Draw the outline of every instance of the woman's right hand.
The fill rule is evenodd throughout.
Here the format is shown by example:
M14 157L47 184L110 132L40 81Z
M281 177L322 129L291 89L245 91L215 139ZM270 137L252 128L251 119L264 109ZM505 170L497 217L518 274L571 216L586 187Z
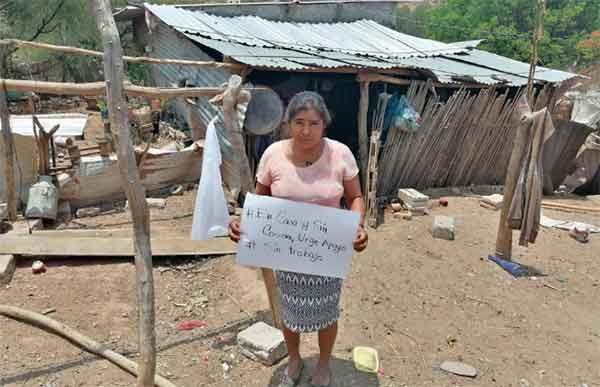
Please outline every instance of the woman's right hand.
M228 230L229 236L231 240L237 243L240 239L240 219L238 218L234 218L230 220Z

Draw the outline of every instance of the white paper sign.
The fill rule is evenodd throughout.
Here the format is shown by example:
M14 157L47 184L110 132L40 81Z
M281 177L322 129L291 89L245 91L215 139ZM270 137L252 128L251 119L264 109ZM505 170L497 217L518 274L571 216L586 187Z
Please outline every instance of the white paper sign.
M247 194L245 200L241 221L241 238L238 244L237 261L240 265L263 267L287 271L343 278L349 273L354 241L358 227L359 214L351 211L297 202L266 196Z

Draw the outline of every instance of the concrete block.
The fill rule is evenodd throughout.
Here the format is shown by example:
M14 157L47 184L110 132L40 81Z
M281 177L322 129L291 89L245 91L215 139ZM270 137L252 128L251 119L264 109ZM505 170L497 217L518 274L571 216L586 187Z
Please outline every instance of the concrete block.
M497 194L492 194L494 195L482 196L480 200L480 205L485 208L488 208L497 210L502 208L503 202L503 195Z
M403 189L399 189L398 194L398 198L404 202L408 206L414 208L426 207L429 200L429 197L414 189L410 188Z
M12 255L0 255L0 285L5 285L10 283L16 268L16 258Z
M253 360L270 366L287 355L287 349L285 344L283 335L281 331L268 325L263 322L258 322L238 334L237 340L241 353Z
M454 218L449 217L445 216L435 216L433 224L432 233L434 238L450 240L454 240L455 234L455 225Z

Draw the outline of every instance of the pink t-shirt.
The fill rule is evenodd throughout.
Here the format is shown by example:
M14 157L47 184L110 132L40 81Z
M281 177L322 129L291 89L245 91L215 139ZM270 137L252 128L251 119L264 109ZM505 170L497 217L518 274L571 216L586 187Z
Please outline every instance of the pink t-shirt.
M339 208L341 199L344 193L343 182L351 179L357 176L359 172L355 158L347 146L337 141L326 138L322 154L316 162L306 167L299 167L295 165L286 157L285 150L290 140L284 140L274 143L266 149L260 161L256 176L259 183L270 187L272 196L290 200Z

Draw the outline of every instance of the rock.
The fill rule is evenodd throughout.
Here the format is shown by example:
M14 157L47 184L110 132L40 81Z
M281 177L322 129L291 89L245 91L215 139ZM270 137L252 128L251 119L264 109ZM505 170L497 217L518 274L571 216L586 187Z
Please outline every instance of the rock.
M61 201L58 206L58 210L57 215L58 219L62 220L67 222L71 220L72 215L70 203L69 201Z
M401 203L394 202L396 203L391 203L391 207L393 212L398 212L402 210L402 206Z
M447 372L462 376L473 377L477 376L477 370L473 367L467 364L459 362L451 361L444 361L440 366L441 369Z
M151 208L157 208L162 209L166 207L166 200L161 198L148 198L147 200L146 198L147 205Z
M397 212L393 213L393 218L396 219L406 220L410 220L412 219L412 215L410 212L404 211L406 212Z
M455 231L454 218L445 216L435 216L433 224L432 233L434 238L450 240L454 240L455 235Z
M428 214L428 209L425 207L415 207L407 206L408 209L411 216L423 216Z
M166 206L166 200L161 198L147 198L146 201L147 205L149 208L153 208L164 209ZM127 201L125 205L125 209L129 208L128 201Z
M12 255L0 255L0 285L6 285L10 283L16 268L16 258Z
M37 260L33 262L32 267L32 271L34 274L38 274L46 272L46 269L47 271L45 264L41 261Z
M496 210L498 210L502 208L503 202L503 195L497 194L493 194L486 196L482 196L480 200L480 205L485 208Z
M89 207L85 208L81 208L76 211L76 217L78 218L91 217L96 216L101 213L101 209L98 207Z
M258 322L238 334L237 339L241 353L253 360L257 361L269 366L273 364L287 355L287 349L285 344L283 335L281 331L268 325L263 322Z
M218 349L222 348L226 346L233 345L236 343L237 337L234 333L226 333L217 337L216 338L210 346L214 349Z
M0 203L0 221L7 219L8 213L8 205L5 203Z
M44 224L42 219L36 219L28 223L30 230L43 230L44 228Z

